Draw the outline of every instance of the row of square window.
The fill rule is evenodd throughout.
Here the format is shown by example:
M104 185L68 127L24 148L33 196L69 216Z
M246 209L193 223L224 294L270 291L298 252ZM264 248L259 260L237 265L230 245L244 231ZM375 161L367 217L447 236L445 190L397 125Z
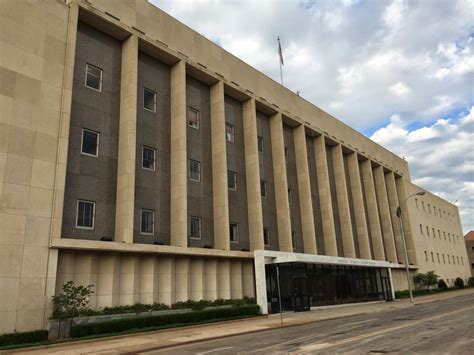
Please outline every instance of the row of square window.
M94 201L78 200L77 203L76 224L76 228L81 229L93 230L95 221L95 210L96 204ZM140 209L140 234L147 235L155 235L155 211L146 209ZM190 239L200 240L202 235L202 222L200 217L194 217L190 216L189 221ZM229 237L231 243L239 243L239 227L238 223L229 223ZM264 242L265 245L270 245L270 229L265 227L263 230Z
M436 208L436 206L431 206L428 202L427 207L429 214L431 214L433 209L433 212L436 217L437 215L437 210L440 217L442 217L442 211L440 208ZM424 201L421 201L422 210L426 212L425 205ZM417 198L415 198L415 203L417 210L419 207L419 203ZM452 216L450 212L448 212L447 215L450 217L454 217L454 213ZM444 210L444 214L446 218L446 211L446 210Z
M86 77L85 86L94 90L101 92L102 90L102 82L103 70L90 64L86 64ZM156 113L157 93L147 88L143 88L143 108L148 111ZM193 128L200 129L200 115L199 110L188 106L188 125ZM235 126L227 122L225 125L225 136L227 141L233 143L235 140ZM258 136L258 148L259 152L263 152L263 137Z
M447 258L448 264L451 264L451 259L452 257L452 262L454 266L456 263L456 257L457 259L457 264L460 265L464 265L463 257L459 258L459 256L455 257L454 255L450 256L449 254L446 254ZM435 253L437 254L437 262L441 264L441 260L440 255L439 253ZM434 252L431 252L431 261L435 263ZM443 254L441 255L442 257L443 263L446 264L446 261L445 254ZM425 251L425 261L428 262L428 253L429 252Z
M452 237L452 241L455 242L457 241L459 244L460 237L453 234ZM426 232L427 236L430 236L430 231L428 226L426 226ZM422 235L424 234L423 229L423 225L421 224L418 226L420 227L420 231ZM432 231L433 237L436 237L435 230L435 228L432 228ZM440 240L441 238L441 232L438 228L438 234ZM445 231L443 231L444 240L447 240ZM450 242L451 240L451 235L452 234L448 233L448 238Z

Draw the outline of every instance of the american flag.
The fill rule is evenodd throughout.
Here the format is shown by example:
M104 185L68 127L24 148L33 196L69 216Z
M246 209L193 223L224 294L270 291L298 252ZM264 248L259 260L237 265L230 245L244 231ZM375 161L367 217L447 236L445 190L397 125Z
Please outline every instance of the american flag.
M284 66L284 62L282 50L280 42L280 38L278 36L278 51L280 59L280 64Z

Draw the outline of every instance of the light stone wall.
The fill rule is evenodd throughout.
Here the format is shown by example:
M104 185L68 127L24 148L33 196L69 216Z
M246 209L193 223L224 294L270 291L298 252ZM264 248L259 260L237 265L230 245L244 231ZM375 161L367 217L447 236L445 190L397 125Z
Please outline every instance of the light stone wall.
M93 285L94 294L90 297L90 306L94 309L139 303L150 304L157 302L169 305L180 301L208 299L213 300L218 298L229 299L240 299L244 297L255 297L255 291L253 269L253 259L223 258L212 257L157 254L150 255L138 253L108 253L96 251L59 251L56 285L57 293L65 282L72 280L78 285Z
M418 268L418 272L425 272L433 270L443 279L447 282L448 286L453 286L453 280L459 276L466 281L471 275L469 262L466 247L463 238L462 227L457 206L413 184L407 184L407 193L410 195L424 190L426 195L410 197L401 207L406 209L412 220L412 230ZM421 234L420 224L424 232ZM440 258L438 263L438 254ZM429 236L427 232L428 227Z

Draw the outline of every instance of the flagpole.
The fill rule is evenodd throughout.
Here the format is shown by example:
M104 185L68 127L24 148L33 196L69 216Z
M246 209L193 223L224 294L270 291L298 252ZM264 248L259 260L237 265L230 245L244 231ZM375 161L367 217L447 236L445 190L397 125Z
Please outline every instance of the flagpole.
M282 54L281 49L280 38L278 35L277 41L278 39L279 56L280 73L281 85L283 85L283 81L282 66Z

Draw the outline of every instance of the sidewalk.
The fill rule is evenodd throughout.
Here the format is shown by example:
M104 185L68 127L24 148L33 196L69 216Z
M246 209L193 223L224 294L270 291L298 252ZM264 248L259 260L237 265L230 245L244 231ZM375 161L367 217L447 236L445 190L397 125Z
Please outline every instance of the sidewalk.
M255 332L282 327L279 314L255 318L201 325L165 330L131 334L120 336L79 341L33 348L12 350L7 353L50 354L78 354L106 352L110 353L137 352L144 350L165 348L188 343L225 337L235 335ZM409 299L404 299L393 302L375 302L340 306L299 313L283 313L283 327L299 325L324 320L363 314L374 313L395 309L411 307ZM454 291L415 298L415 305L438 301L469 294L474 294L474 288L464 290Z

